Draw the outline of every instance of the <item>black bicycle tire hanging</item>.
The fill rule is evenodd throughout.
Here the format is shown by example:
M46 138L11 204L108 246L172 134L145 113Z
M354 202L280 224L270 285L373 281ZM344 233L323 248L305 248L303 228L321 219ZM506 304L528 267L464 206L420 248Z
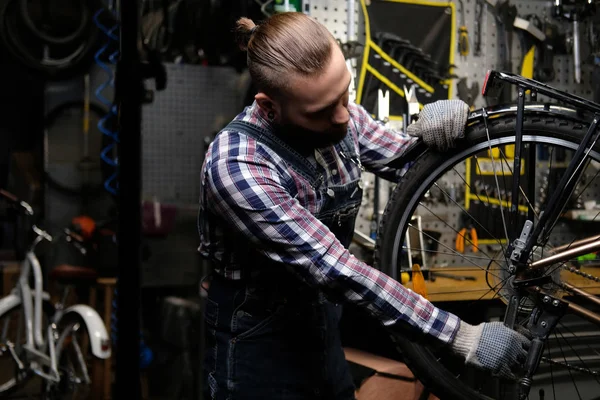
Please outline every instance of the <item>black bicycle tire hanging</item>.
M73 32L63 37L59 37L51 35L38 28L38 27L31 16L29 4L29 0L20 0L20 15L24 23L35 36L50 45L64 45L80 39L84 35L86 30L91 22L91 13L86 1L80 2L81 12L81 17L77 29ZM44 1L41 1L43 7L48 4ZM45 12L42 9L42 14Z
M71 78L88 69L93 59L97 46L99 35L99 29L93 22L93 12L101 7L97 0L87 3L83 9L87 10L87 22L83 33L75 32L79 39L71 40L65 40L65 43L59 44L60 40L69 39L72 35L66 38L52 38L46 34L48 40L56 43L47 43L39 38L39 32L33 31L29 28L27 22L23 17L21 0L0 0L0 43L11 57L20 64L47 80L62 80Z
M87 188L73 188L61 183L60 181L56 179L44 168L44 181L49 187L58 191L68 196L75 197L98 195L104 193L103 181L112 173L109 167L100 159L100 163L99 168L101 169L102 181L98 183L97 187L95 186ZM52 109L47 115L44 121L44 129L49 131L61 115L67 111L73 109L84 109L84 101L72 101L63 103ZM100 120L106 115L107 111L101 106L94 103L90 103L89 108L91 113L95 115ZM105 135L102 135L101 143L103 148L109 139Z

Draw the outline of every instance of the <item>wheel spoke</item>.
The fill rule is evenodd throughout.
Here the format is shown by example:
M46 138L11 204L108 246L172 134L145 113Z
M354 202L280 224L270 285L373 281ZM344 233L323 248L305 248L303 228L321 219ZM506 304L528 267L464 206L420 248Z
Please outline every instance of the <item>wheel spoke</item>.
M492 164L495 182L497 187L498 194L500 195L501 191L499 184L498 179L496 172L496 167L492 149L491 144L491 140L489 132L489 129L487 125L487 120L486 118L485 128L489 146L488 147L489 154L492 159ZM507 243L509 243L510 238L508 234L507 226L502 205L502 201L500 201L500 207L503 226ZM503 253L507 253L506 252L503 247ZM489 196L486 191L486 195L489 199Z

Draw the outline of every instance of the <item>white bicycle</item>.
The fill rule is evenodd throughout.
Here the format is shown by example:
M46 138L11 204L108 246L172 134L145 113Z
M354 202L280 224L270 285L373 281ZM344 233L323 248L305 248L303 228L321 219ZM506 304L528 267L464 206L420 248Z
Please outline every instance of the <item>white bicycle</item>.
M44 291L42 267L35 253L37 245L45 241L52 242L58 240L34 224L32 228L35 236L25 255L21 268L18 282L10 294L0 300L0 398L20 388L34 376L42 378L42 392L45 398L84 398L88 394L91 381L88 371L92 358L107 359L111 354L111 344L107 330L99 314L88 305L78 304L64 308L70 285L65 285L61 301L55 304L51 303L49 294ZM92 277L91 268L68 266L53 269L52 276L60 282L71 283L75 280L88 280ZM10 193L0 189L0 196L16 207L19 212L29 219L35 214L31 206ZM76 235L65 228L65 239L71 241L76 239Z

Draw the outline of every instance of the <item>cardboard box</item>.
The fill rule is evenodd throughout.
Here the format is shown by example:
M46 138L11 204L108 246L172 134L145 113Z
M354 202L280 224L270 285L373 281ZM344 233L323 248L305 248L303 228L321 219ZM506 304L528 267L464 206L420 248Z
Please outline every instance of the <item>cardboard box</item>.
M361 366L370 371L362 381L356 391L356 400L396 400L400 399L407 400L439 400L435 395L427 394L423 385L414 376L408 367L403 363L359 350L350 348L344 348L346 359L349 363Z

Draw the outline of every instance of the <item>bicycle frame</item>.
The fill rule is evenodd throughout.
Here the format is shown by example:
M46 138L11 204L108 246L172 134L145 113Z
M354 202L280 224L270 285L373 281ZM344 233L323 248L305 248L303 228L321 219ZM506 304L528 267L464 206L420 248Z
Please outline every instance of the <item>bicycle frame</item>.
M24 314L26 341L23 348L36 363L25 366L16 353L11 349L12 355L20 369L29 369L39 376L49 381L56 382L60 381L57 365L57 344L64 342L66 334L71 332L57 332L57 325L66 315L74 314L82 320L89 334L91 349L94 356L103 359L110 357L110 342L106 328L102 320L95 310L88 306L79 304L63 309L64 299L54 308L54 313L48 325L45 336L43 330L43 303L50 300L50 296L43 289L43 275L41 266L34 251L36 246L43 240L53 240L46 232L34 226L37 236L27 253L22 263L21 270L17 285L10 294L0 300L0 316L21 304ZM40 363L49 368L49 372L42 371ZM33 277L33 291L29 283ZM88 371L84 364L81 370Z
M39 235L22 262L20 275L16 286L9 295L0 300L0 315L4 315L8 311L20 305L23 310L23 316L25 328L25 342L22 349L27 353L27 360L36 362L25 365L12 347L10 351L20 370L29 369L39 376L49 381L60 382L60 376L57 369L57 362L55 348L56 326L54 320L61 315L55 315L48 325L45 339L42 331L43 301L49 301L49 295L43 291L43 279L41 266L33 251L34 247L45 238ZM34 286L33 291L28 282L33 277ZM40 366L46 365L50 371L44 372Z
M600 105L577 96L562 92L544 84L509 73L489 71L485 79L482 92L483 96L495 97L506 85L515 85L518 93L517 104L504 104L482 108L469 114L467 124L477 136L473 136L475 147L470 143L464 143L464 149L482 151L481 141L491 137L488 121L492 125L495 119L511 124L515 123L514 132L500 131L504 135L510 135L510 142L515 144L512 171L522 171L523 155L530 164L526 172L526 178L521 178L522 173L511 173L507 183L513 183L507 194L508 221L503 221L508 246L502 246L504 261L506 275L496 277L501 280L499 289L487 282L491 292L508 288L504 297L507 305L503 323L511 329L524 328L531 336L531 342L518 385L518 399L525 400L532 386L533 378L542 358L547 340L566 312L571 312L600 325L600 314L595 313L548 289L547 284L568 291L574 296L582 296L600 305L600 298L561 280L555 282L546 269L551 266L562 267L574 273L596 281L600 279L577 269L575 265L568 264L573 257L600 250L600 235L590 237L555 248L541 254L543 258L530 261L530 256L539 245L542 249L548 244L549 232L560 216L592 156L597 160L600 153L596 148L599 137ZM517 226L520 199L534 199L536 185L530 184L522 189L520 185L522 179L535 183L537 150L536 146L528 145L525 140L536 143L535 132L543 131L543 127L528 119L541 119L550 121L555 116L558 122L567 120L579 129L588 127L579 146L573 146L574 155L568 164L556 190L550 194L546 206L539 217L535 213L533 202L528 200L528 214L524 226ZM398 169L409 165L431 151L422 140L415 140L404 152L376 163L382 166ZM535 100L538 94L557 100L563 104L526 103L526 95ZM409 213L405 211L399 223L399 229L407 229ZM491 157L491 166L497 164L489 141L487 157ZM432 159L423 159L425 166L428 161L437 162L438 158L434 154ZM408 207L413 207L415 198L411 198ZM466 152L461 152L458 156L471 156ZM392 253L396 254L400 251L394 246ZM526 119L533 124L523 126ZM396 246L400 239L394 236ZM413 355L423 353L415 350Z
M547 241L548 224L552 224L558 217L580 178L585 163L591 150L596 144L599 138L597 130L600 119L600 105L583 98L557 90L549 86L514 74L495 71L488 71L483 86L482 95L493 97L499 93L507 84L517 86L518 93L515 153L513 171L520 170L521 155L524 150L521 140L523 133L523 120L525 108L526 92L530 92L533 100L539 93L581 110L593 113L593 118L581 144L575 152L556 190L550 198L546 208L519 251L510 255L512 260L523 270L536 270L558 263L563 263L575 257L600 250L600 236L589 237L554 249L553 254L531 263L527 262L529 255L536 244ZM567 302L570 310L595 323L600 324L600 315L592 312L571 302ZM520 174L513 174L513 199L518 199L520 195ZM583 296L600 305L600 300L588 292L577 288L572 288L579 295ZM518 200L512 200L511 212L516 216ZM516 231L511 240L517 239ZM531 205L529 205L531 219L532 214Z

